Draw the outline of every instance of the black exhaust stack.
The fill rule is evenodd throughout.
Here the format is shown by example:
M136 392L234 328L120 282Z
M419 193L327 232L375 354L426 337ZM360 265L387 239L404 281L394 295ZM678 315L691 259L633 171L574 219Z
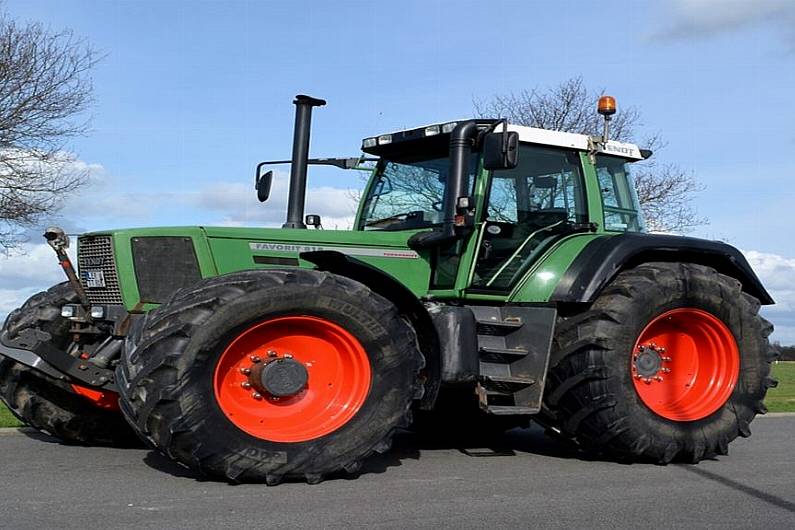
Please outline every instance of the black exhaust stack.
M296 110L289 193L286 222L283 224L283 228L293 228L306 229L303 219L305 204L306 184L312 108L326 105L326 100L313 98L305 95L297 95L293 103L296 105Z

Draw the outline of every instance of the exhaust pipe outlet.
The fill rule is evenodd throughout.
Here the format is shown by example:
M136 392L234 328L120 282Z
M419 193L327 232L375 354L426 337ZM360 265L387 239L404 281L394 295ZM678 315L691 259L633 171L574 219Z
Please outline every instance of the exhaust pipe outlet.
M303 221L304 214L307 174L307 165L309 150L312 108L326 105L326 100L313 98L305 95L297 95L294 101L296 108L293 147L286 221L282 228L292 228L305 229L306 226Z

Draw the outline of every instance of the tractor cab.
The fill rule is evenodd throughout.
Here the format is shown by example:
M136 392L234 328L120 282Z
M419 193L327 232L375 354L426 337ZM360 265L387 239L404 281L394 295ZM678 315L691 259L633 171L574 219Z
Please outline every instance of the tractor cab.
M378 159L358 211L354 229L358 231L408 232L408 246L428 250L436 263L431 289L465 289L470 293L506 294L515 288L544 253L572 234L645 231L629 169L630 164L651 155L634 145L580 135L513 125L496 120L465 120L436 124L363 139L362 150ZM467 137L454 139L455 130L468 129Z

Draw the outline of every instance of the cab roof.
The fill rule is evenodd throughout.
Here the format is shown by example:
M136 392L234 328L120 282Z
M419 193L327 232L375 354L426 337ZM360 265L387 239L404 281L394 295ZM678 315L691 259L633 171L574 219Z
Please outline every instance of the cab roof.
M365 138L362 143L362 150L367 153L377 155L386 155L391 149L387 147L413 140L428 139L433 140L434 144L446 145L449 138L449 134L456 124L467 120L459 120L447 122L437 123L415 128L386 133L375 137ZM549 130L518 125L508 124L508 130L518 132L520 142L552 146L587 151L591 144L589 135ZM634 144L610 140L598 151L608 154L634 160L641 160L648 157L649 153L642 153L640 148ZM499 126L497 130L501 131L503 126ZM381 141L388 137L388 141Z

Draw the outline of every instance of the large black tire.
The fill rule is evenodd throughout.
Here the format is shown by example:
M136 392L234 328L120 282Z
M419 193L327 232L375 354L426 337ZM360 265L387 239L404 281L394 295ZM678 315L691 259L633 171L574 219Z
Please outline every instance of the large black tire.
M0 355L0 398L18 419L28 425L70 444L92 445L128 446L137 443L137 437L119 412L100 408L81 395L77 394L68 382L56 379ZM51 335L53 345L65 349L70 341L68 334L69 322L60 316L60 306L77 301L77 295L67 282L52 287L47 291L36 294L8 316L4 328L13 339L23 330L33 328L45 331Z
M760 301L742 291L741 283L706 266L684 263L647 263L619 274L586 312L559 321L545 390L544 411L540 419L574 441L585 450L623 461L648 461L665 464L674 460L695 463L705 458L727 454L729 443L737 437L750 435L749 425L757 413L766 413L763 401L768 388L775 386L776 381L769 377L770 363L776 356L767 339L773 326L759 315ZM695 308L714 315L727 326L736 341L740 354L739 376L732 394L716 412L695 421L673 421L657 414L644 404L634 387L629 361L636 341L649 321L675 308Z
M388 451L395 429L410 424L410 404L423 393L418 374L424 363L413 328L402 319L395 306L360 283L329 273L296 269L292 270L246 271L208 279L176 293L168 303L151 312L132 332L117 371L123 412L144 439L169 456L201 474L236 482L266 482L269 486L290 478L316 483L329 474L342 470L354 473L369 454ZM369 392L359 411L340 428L320 437L298 442L278 442L250 435L230 421L219 404L212 388L217 361L230 343L245 330L258 323L290 315L310 316L334 322L356 337L366 351L372 376Z
M10 338L17 338L20 333L27 329L39 329L48 333L52 336L52 346L65 349L71 340L68 335L69 321L61 316L61 307L66 304L79 302L77 294L68 282L63 282L55 285L45 291L33 295L20 307L11 312L7 317L4 328Z
M135 434L119 412L99 408L82 396L78 395L68 383L53 378L8 359L0 357L0 398L20 421L67 444L99 446L129 447L141 444Z

